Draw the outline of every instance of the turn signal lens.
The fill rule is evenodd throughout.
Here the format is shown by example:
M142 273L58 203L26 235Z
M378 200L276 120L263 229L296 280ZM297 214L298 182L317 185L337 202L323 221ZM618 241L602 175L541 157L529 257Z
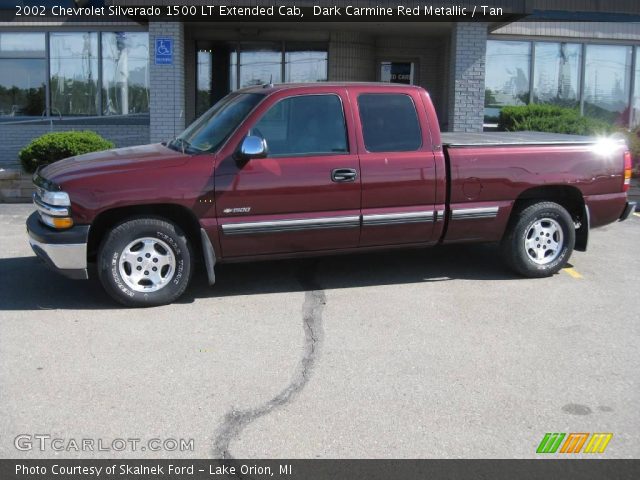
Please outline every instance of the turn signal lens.
M632 170L632 161L631 154L628 150L624 154L624 171L623 192L627 192L629 190L630 186Z
M74 225L73 224L73 220L69 217L52 217L54 227L60 229L64 229L69 228Z
M40 218L45 225L58 229L65 229L69 228L73 226L73 221L71 217L57 217L44 214L41 212L39 212Z

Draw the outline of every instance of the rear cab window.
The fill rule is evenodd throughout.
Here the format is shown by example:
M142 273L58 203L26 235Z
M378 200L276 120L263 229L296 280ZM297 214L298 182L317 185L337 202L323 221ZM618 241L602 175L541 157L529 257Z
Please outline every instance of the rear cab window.
M411 96L403 93L363 93L357 96L357 101L365 149L369 152L409 152L419 150L422 146L422 132L415 104Z

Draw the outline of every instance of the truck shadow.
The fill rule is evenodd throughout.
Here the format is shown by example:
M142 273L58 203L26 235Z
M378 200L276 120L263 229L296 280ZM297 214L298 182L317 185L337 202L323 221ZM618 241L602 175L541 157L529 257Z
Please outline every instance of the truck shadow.
M197 271L187 292L177 303L191 303L200 298L206 298L304 291L299 281L300 274L315 265L317 269L317 280L324 290L456 280L510 280L519 278L504 267L500 261L498 248L494 245L459 245L417 250L400 250L387 252L321 257L310 259L270 261L242 264L223 264L216 267L217 282L215 287L209 287L203 270ZM85 310L122 308L103 291L94 271L90 281L77 281L66 279L48 269L34 256L0 259L0 309L9 311L63 309Z

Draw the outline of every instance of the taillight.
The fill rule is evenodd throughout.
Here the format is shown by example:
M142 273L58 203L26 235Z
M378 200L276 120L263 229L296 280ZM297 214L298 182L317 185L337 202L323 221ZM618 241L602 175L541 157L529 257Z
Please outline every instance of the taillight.
M628 150L624 154L624 170L623 193L629 190L630 186L632 171L632 159L631 154Z

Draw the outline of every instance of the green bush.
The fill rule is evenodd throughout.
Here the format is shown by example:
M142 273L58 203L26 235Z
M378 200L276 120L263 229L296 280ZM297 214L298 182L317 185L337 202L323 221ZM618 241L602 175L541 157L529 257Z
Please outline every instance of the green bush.
M612 133L617 130L615 126L605 121L580 115L577 109L548 105L532 104L524 106L510 106L502 108L500 112L498 126L500 130L513 131L534 131L586 135L604 135Z
M37 138L19 152L19 158L23 168L26 172L31 173L35 172L38 167L47 165L62 159L82 154L114 148L114 144L92 131L67 131L69 132L49 133Z

